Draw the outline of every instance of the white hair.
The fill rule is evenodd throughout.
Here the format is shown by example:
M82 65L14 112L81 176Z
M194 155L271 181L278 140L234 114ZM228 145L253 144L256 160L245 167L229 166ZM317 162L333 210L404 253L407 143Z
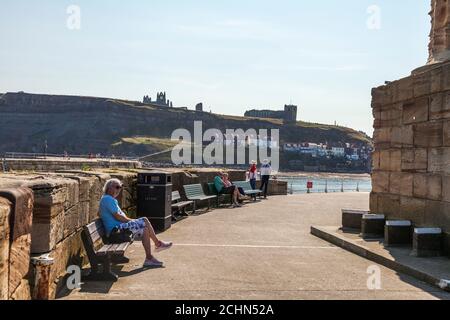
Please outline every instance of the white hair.
M122 186L122 184L120 180L115 178L107 181L106 182L103 188L103 193L105 194L109 191L112 186L118 184L116 185Z

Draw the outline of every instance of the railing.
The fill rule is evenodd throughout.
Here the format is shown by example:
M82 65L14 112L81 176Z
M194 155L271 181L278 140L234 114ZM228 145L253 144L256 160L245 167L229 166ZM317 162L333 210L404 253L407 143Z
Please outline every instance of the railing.
M284 178L282 177L277 179L288 183L288 194L311 193L322 193L365 192L370 192L372 189L372 187L370 179L312 179L313 184L311 188L308 188L307 181L308 180L302 179L297 180L292 178Z
M112 156L107 156L91 154L83 155L61 154L28 153L11 152L7 152L3 154L2 159L6 160L7 159L47 159L51 158L72 159L90 159L105 160L107 161L116 160L137 161L138 159L134 157L128 157L118 156L120 157Z

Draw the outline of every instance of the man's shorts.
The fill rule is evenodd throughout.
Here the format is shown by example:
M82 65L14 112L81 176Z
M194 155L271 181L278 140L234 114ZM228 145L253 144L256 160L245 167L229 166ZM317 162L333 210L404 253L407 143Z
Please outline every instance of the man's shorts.
M123 223L117 227L121 230L130 230L136 238L141 238L143 235L146 225L144 218L140 218L126 223Z

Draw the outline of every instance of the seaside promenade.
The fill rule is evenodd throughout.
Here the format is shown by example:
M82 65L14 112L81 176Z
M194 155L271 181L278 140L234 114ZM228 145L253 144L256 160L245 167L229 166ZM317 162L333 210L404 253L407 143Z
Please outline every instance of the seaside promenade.
M121 276L117 283L97 282L84 283L81 288L65 294L59 299L201 299L352 299L450 299L450 294L374 263L330 244L309 234L311 225L341 225L341 208L368 209L369 193L340 193L336 194L309 194L271 197L267 200L256 203L250 203L239 209L221 208L183 220L161 235L161 239L174 241L174 247L170 250L155 255L165 263L165 269L141 269L144 253L141 243L134 243L127 253L131 263L116 267L115 271ZM381 290L370 290L367 285L369 266L379 266L381 273Z

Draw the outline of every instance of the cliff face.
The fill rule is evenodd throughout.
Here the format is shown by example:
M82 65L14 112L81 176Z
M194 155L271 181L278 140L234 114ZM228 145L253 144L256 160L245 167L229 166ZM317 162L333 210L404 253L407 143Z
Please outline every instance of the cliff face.
M171 108L159 108L146 106L140 103L102 98L70 96L39 95L23 93L7 93L0 97L0 152L43 152L46 140L49 153L62 153L66 151L72 154L103 153L129 156L142 155L149 150L134 148L129 152L123 147L118 149L113 146L125 138L139 136L169 138L175 129L184 128L192 131L194 121L203 121L203 129L216 128L225 132L226 129L280 129L280 140L288 142L306 141L315 142L348 142L363 145L369 141L367 137L351 129L328 126L297 123L298 124L285 125L274 120L253 119L224 116L202 112L197 112Z

